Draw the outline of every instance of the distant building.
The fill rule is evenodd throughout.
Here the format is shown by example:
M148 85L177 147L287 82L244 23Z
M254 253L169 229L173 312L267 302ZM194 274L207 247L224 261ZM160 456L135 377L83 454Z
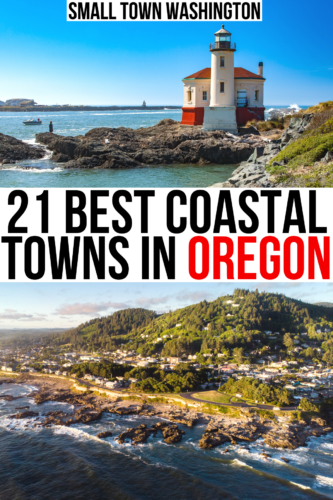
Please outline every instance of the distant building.
M146 102L144 99L142 106L144 108L146 108Z
M20 98L22 99L10 99L5 102L5 105L9 106L13 106L30 105L34 105L36 104L34 100L32 99L24 99Z

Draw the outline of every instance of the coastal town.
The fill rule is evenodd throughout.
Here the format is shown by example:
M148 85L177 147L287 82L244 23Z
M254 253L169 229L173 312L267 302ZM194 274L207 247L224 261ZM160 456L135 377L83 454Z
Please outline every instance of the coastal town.
M198 390L203 391L217 389L231 377L237 379L244 377L250 377L266 384L282 384L284 388L291 392L296 404L303 397L317 403L324 398L333 396L333 368L327 367L327 363L318 361L311 361L305 358L305 351L312 351L320 357L324 351L317 342L308 341L308 335L304 334L302 340L292 339L296 346L294 350L297 359L280 361L279 356L268 350L254 363L249 364L230 362L223 362L224 355L220 352L217 356L219 360L216 364L210 364L206 361L212 354L202 354L205 360L203 364L196 362L197 355L193 355L178 357L161 357L157 354L152 357L144 357L134 351L123 351L119 349L114 353L103 351L93 354L73 352L65 352L61 349L50 356L45 356L44 352L50 350L49 346L19 350L4 349L0 350L0 369L7 374L23 373L52 375L77 378L76 374L70 373L72 367L88 363L92 365L105 362L121 365L130 369L152 367L163 370L167 373L171 373L180 365L186 363L193 370L205 370L208 380L199 386ZM139 379L132 377L117 376L111 379L86 373L82 380L106 389L127 390L133 388ZM264 337L272 341L280 332L263 332ZM260 351L254 350L252 354L257 355ZM202 397L204 399L204 391Z
M331 303L307 303L278 294L236 289L232 295L221 296L211 302L204 301L179 309L159 314L148 309L134 308L119 310L109 316L94 318L69 330L11 335L0 339L0 400L9 403L22 399L24 395L14 396L6 391L6 387L30 387L28 405L19 403L6 425L9 430L24 429L88 425L103 421L103 415L112 414L147 419L159 419L150 428L146 422L114 436L109 427L96 434L97 439L111 439L120 444L145 444L149 438L161 431L165 444L181 443L187 428L203 425L205 429L197 444L200 448L211 449L225 445L261 441L270 448L293 450L306 446L311 438L325 436L333 431L333 367L333 308ZM38 409L51 402L70 405L67 409L45 411ZM267 461L268 453L262 452L262 459ZM280 460L290 462L284 455ZM229 452L228 448L223 448L223 453Z
M202 303L193 307L193 311L182 310L160 316L145 310L122 310L123 319L116 313L113 317L93 320L75 330L36 340L28 346L0 348L0 366L3 374L34 374L75 379L92 387L126 393L197 393L198 398L204 400L206 392L219 394L230 378L235 381L250 380L289 393L285 400L264 400L244 398L243 394L236 393L232 401L256 404L297 407L303 398L315 404L332 397L333 359L332 343L333 319L328 320L328 313L333 314L333 310L323 306L314 306L322 316L321 321L298 325L297 332L287 332L284 327L280 331L253 329L245 330L242 319L247 309L246 305L255 300L262 301L260 296L246 291L246 295L227 296L210 303ZM172 377L184 373L194 374L191 383L172 382ZM276 301L275 307L287 300L283 297L267 294L263 301ZM123 328L122 321L131 332L113 338L111 330ZM104 338L99 347L93 345L100 341L99 332L107 330L110 337ZM302 310L301 305L290 303L283 306ZM127 324L130 319L136 325L140 322L147 325L140 328ZM195 327L189 325L188 316L195 317ZM201 311L194 316L195 307Z

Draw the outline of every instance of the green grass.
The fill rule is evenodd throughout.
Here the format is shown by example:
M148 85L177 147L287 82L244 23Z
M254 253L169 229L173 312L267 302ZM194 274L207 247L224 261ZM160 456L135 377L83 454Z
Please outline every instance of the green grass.
M241 417L241 413L239 409L234 407L218 406L216 406L212 404L203 404L201 408L203 412L208 414L215 415L218 413L223 414L227 414L231 416L232 417L237 418Z
M218 391L207 391L209 392L204 392L193 394L193 397L199 399L220 403L229 403L231 398L231 395L226 394L217 392Z
M252 120L248 122L247 121L246 127L254 126L255 127L261 132L278 129L282 130L289 124L290 120L289 116L286 121L280 119L264 121Z
M329 151L333 152L333 133L332 132L325 134L307 135L289 145L274 158L267 167L268 172L271 174L283 174L292 169L302 166L310 166L325 156L325 154ZM272 166L273 161L280 162L285 159L289 159L288 165L280 166Z
M273 411L267 410L262 410L256 409L255 412L256 413L264 418L270 419L271 420L275 420L275 415Z

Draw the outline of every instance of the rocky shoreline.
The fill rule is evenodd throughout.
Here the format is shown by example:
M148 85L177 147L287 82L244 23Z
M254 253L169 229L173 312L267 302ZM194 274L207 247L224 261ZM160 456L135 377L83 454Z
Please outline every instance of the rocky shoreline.
M333 412L328 412L324 415L308 416L304 419L285 414L279 415L263 415L248 408L238 409L237 416L220 413L214 414L206 413L200 405L195 408L181 408L174 404L148 402L148 398L139 402L118 397L112 398L106 398L94 393L78 393L73 391L70 382L26 375L13 379L0 379L0 385L6 383L27 383L39 386L37 391L30 393L29 397L34 398L36 404L41 406L47 401L67 403L74 406L73 412L55 411L40 414L31 410L27 407L17 407L16 410L24 410L9 416L13 420L29 419L30 423L35 427L68 426L79 423L87 424L101 419L104 413L113 413L121 416L132 415L149 418L153 417L163 420L154 424L150 428L144 424L128 429L115 438L121 444L128 440L133 444L146 443L148 438L161 432L165 443L179 443L186 432L179 428L177 423L189 428L203 423L206 427L198 446L203 449L211 449L224 444L237 444L256 441L262 439L264 444L272 448L293 450L297 448L306 446L309 439L314 436L319 437L333 431ZM8 401L24 398L3 394L0 399ZM112 435L112 431L106 431L95 436L100 439L104 439Z
M52 154L51 160L66 169L110 169L143 167L149 165L195 164L200 165L238 165L227 181L209 186L218 188L247 187L283 187L265 168L271 161L274 165L283 165L277 162L274 164L274 158L286 147L300 137L310 124L314 114L305 114L291 119L289 127L283 131L280 137L273 131L266 132L263 137L254 127L240 128L238 137L223 131L204 131L199 127L183 126L171 119L164 119L153 127L134 129L120 127L115 129L104 127L92 129L83 136L63 136L46 133L36 133L37 146L32 146L12 137L0 133L0 164L16 163L22 160L43 158L48 152ZM288 159L284 159L283 166L288 164Z
M242 129L241 134L246 134L237 137L223 131L204 131L197 127L183 126L171 119L164 119L153 127L134 129L121 127L117 128L109 128L105 127L92 129L83 136L67 137L54 134L42 133L36 134L36 141L43 144L53 152L52 160L57 163L61 163L64 169L100 169L141 167L147 165L196 164L202 165L219 164L237 164L248 159L256 147L264 147L269 140L257 134L256 129Z
M291 119L289 127L283 131L280 138L271 140L265 147L257 147L247 161L243 162L237 169L233 171L231 178L224 182L215 184L211 187L223 188L262 187L266 188L273 187L279 187L279 184L272 182L271 175L266 170L266 166L286 147L300 137L309 125L313 117L313 114L305 114L300 117L295 117Z

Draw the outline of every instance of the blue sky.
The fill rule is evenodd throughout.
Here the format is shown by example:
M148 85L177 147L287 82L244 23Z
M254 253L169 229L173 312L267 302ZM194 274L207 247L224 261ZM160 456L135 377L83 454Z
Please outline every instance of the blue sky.
M160 283L132 284L124 283L106 284L80 283L74 284L48 283L27 284L11 283L9 284L0 284L0 329L9 328L51 328L76 326L81 323L98 316L106 316L117 310L129 307L142 307L161 312L178 309L205 299L211 301L222 295L231 294L235 288L241 288L286 294L288 296L308 302L333 302L333 283L316 284L310 283L267 283L239 284L229 283L212 284Z
M2 2L0 21L0 55L1 65L0 100L15 98L32 98L42 104L141 104L144 98L148 104L182 104L182 78L192 73L210 65L209 43L213 41L213 33L221 28L219 22L66 22L66 0L17 0L10 2ZM319 0L315 2L308 0L263 0L263 22L226 22L226 28L232 33L238 49L235 56L235 65L256 72L259 60L264 62L264 75L267 79L265 91L265 104L313 104L333 98L332 0Z

